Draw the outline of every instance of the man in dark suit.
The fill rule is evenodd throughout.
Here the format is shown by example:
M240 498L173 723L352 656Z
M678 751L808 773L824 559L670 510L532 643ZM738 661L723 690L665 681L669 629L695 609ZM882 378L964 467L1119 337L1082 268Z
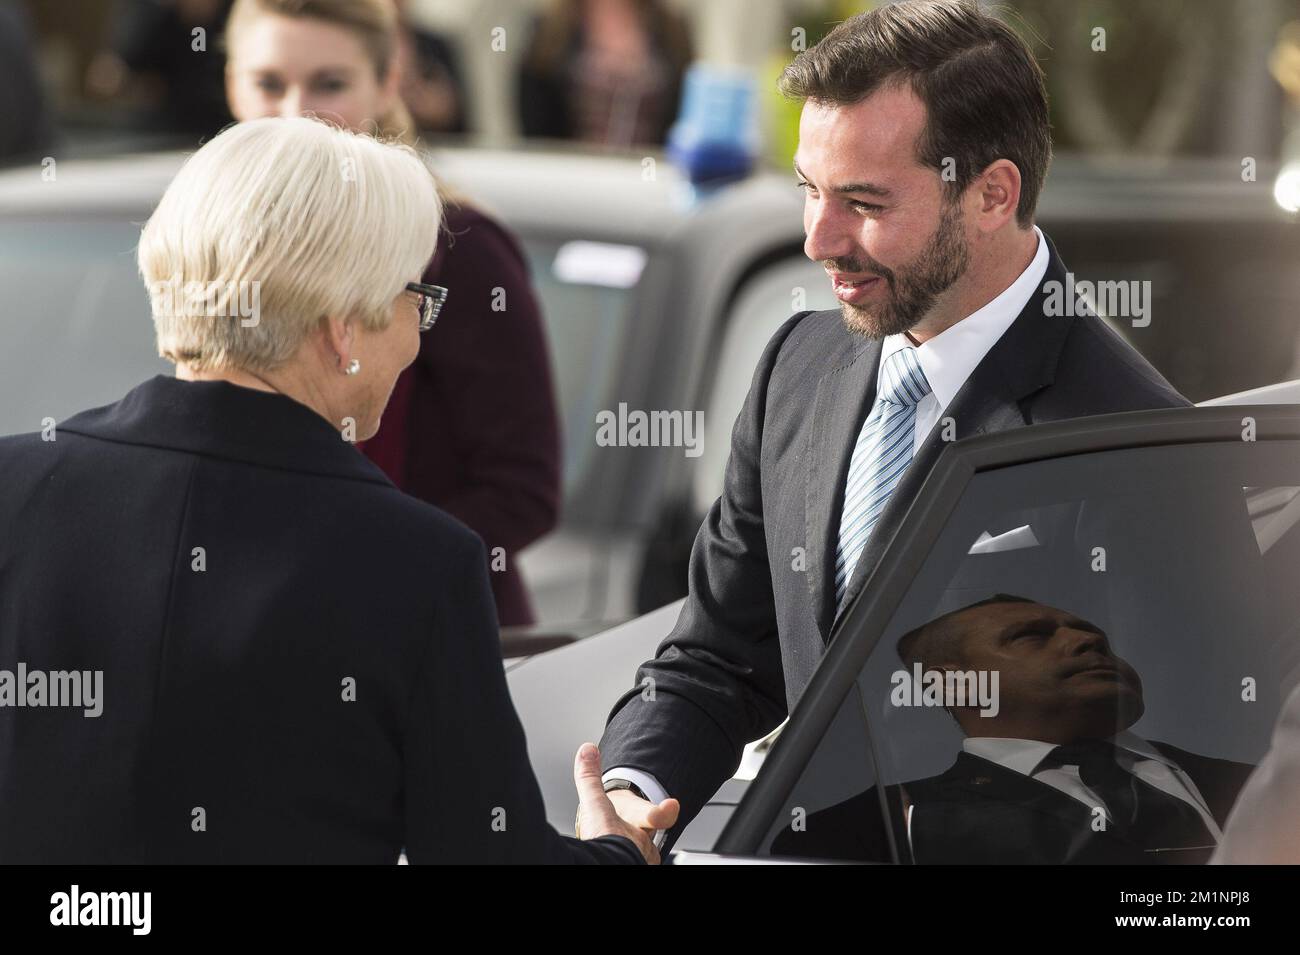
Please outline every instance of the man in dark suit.
M993 703L952 695L943 702L965 737L953 765L937 776L888 787L896 845L918 863L995 864L1109 863L1120 864L1204 863L1214 848L1234 802L1253 767L1238 762L1201 756L1163 742L1147 741L1129 730L1144 712L1141 680L1132 667L1113 652L1105 634L1097 626L1068 612L1019 597L1001 594L943 615L906 634L897 644L901 660L927 675L942 673L953 688L975 685L946 675L998 674ZM810 813L803 827L782 832L773 843L773 854L835 859L879 860L886 855L878 792L873 788L831 807Z
M1080 302L1062 306L1061 290L1072 288L1065 266L1032 219L1050 159L1049 122L1042 74L1027 47L1010 29L966 0L916 0L885 6L849 20L787 67L781 89L804 102L795 170L805 193L805 254L826 266L841 310L797 313L780 328L764 352L735 427L723 492L699 531L689 569L689 595L676 627L613 710L602 744L613 801L627 820L654 829L652 803L667 792L682 802L674 837L736 768L744 745L778 726L806 686L844 609L852 604L945 441L1065 418L1189 404L1158 373Z

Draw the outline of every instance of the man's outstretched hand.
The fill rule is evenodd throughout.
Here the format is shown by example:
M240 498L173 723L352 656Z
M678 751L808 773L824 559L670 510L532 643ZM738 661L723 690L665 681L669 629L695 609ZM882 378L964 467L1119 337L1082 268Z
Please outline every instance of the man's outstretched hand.
M622 789L606 795L601 778L602 773L599 750L593 743L584 743L576 753L574 768L574 780L579 800L575 831L582 840L609 835L625 836L635 843L648 864L658 864L661 856L651 840L655 830L671 828L676 822L680 808L678 801L670 798L656 805ZM612 795L618 802L611 801Z

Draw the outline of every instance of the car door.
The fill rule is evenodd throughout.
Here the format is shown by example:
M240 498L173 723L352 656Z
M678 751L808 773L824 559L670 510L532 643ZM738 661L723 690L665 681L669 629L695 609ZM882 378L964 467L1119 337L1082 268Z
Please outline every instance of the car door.
M1300 674L1300 410L1278 405L1155 410L1062 422L964 441L947 448L902 522L872 579L846 614L820 668L709 856L684 855L678 862L824 860L887 863L1198 863L1207 859L1246 776L1264 754L1281 703Z

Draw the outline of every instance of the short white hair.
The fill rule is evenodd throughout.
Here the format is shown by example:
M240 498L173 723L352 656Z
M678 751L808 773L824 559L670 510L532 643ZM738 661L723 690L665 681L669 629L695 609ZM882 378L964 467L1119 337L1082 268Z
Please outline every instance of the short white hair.
M371 330L383 330L390 321L392 303L409 280L418 279L434 253L443 210L431 172L413 149L307 118L265 118L229 126L189 158L166 191L140 237L138 264L149 293L160 356L201 369L228 367L268 372L287 360L325 316L354 318Z

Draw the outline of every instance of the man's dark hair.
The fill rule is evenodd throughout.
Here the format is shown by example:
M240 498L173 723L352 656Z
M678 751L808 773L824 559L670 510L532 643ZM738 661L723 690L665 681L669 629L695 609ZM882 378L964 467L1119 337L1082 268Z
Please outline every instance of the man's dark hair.
M900 638L896 646L898 655L908 668L920 661L924 669L932 669L931 664L952 662L957 663L963 659L963 641L967 631L955 619L970 610L994 604L1007 603L1037 603L1031 599L1010 594L998 593L987 598L944 614L909 631Z
M779 78L779 91L791 98L838 106L855 105L889 83L907 83L926 108L926 126L916 147L921 164L943 171L945 158L952 159L954 179L947 182L949 199L954 199L989 165L1002 157L1016 164L1022 179L1016 219L1022 228L1030 227L1051 159L1050 123L1043 73L1028 46L1008 25L984 11L972 0L906 0L880 7L844 21L814 47L798 55Z

